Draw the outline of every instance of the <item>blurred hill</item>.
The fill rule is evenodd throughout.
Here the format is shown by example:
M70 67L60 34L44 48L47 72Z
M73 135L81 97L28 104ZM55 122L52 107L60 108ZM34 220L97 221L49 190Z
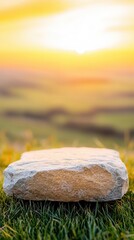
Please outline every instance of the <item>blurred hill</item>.
M9 135L14 136L17 128L18 134L23 130L32 128L33 132L37 133L41 123L44 132L44 136L49 134L49 131L45 129L51 129L50 135L52 131L57 131L57 135L61 131L64 136L66 131L74 132L74 135L70 138L74 138L76 132L86 135L94 134L97 136L101 136L105 137L123 139L125 133L129 132L130 136L134 138L134 83L131 78L121 80L101 78L85 78L75 79L75 78L67 80L57 75L55 78L53 73L40 73L32 71L7 71L2 70L0 73L0 131L5 131L9 133ZM31 122L31 126L30 128L29 122ZM22 123L20 127L20 122Z

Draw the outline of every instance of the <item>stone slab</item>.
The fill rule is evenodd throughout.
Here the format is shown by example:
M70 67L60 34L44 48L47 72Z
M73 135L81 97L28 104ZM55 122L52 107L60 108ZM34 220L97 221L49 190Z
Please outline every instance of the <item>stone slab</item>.
M83 200L88 201L110 201L118 199L121 199L128 189L128 176L126 168L124 164L121 160L118 152L110 149L94 148L87 148L83 147L81 148L61 148L44 150L27 152L23 154L20 160L9 165L4 172L4 183L3 188L7 195L27 200L45 200L69 202L75 202Z

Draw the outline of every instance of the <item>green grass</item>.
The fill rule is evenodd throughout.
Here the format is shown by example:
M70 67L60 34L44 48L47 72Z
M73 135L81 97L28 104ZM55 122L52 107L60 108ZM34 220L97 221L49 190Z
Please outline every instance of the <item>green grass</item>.
M47 240L60 240L64 239L68 240L73 239L89 240L92 239L105 240L109 239L113 240L118 239L134 239L134 195L130 192L122 199L124 200L108 203L73 203L62 203L40 202L25 202L21 200L17 200L10 198L5 197L2 192L0 196L1 215L0 218L1 230L0 234L1 236L1 240L7 239L38 240L42 239Z
M126 165L128 170L130 182L130 187L128 193L120 200L114 202L100 203L90 203L86 202L74 203L57 203L45 201L38 202L30 201L17 200L11 197L6 197L2 189L3 175L4 168L11 162L19 159L22 150L17 150L17 148L10 143L6 143L1 144L0 151L0 192L0 240L12 239L15 240L77 240L112 240L119 239L121 240L134 239L134 181L134 141L124 143L126 147L115 146L117 150L119 150L122 159ZM63 143L59 142L53 138L53 140L47 142L47 138L44 145L35 143L33 138L29 145L27 141L23 147L23 151L27 150L61 146ZM98 144L102 144L98 140Z
M94 119L94 122L99 125L108 126L112 126L116 129L121 130L134 129L134 114L132 113L113 113L115 114L110 113L108 114L101 114Z

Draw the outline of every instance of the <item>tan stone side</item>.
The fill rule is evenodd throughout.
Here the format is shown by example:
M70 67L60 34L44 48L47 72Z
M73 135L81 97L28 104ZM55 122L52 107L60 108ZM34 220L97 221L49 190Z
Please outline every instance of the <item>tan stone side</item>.
M105 169L98 166L94 166L90 168L85 168L81 171L63 170L47 171L38 173L25 183L26 191L22 193L24 199L44 200L44 199L56 201L75 201L84 200L88 201L96 198L97 199L102 198L108 195L108 194L114 186L114 181L111 174ZM17 196L17 191L13 193Z

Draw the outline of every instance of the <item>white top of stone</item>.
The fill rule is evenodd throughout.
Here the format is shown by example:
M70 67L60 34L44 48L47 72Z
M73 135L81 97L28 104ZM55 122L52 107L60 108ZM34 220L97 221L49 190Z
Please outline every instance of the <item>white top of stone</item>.
M13 163L9 166L13 166L17 171L23 171L23 169L39 171L55 170L60 169L67 169L74 170L77 166L77 170L83 168L83 166L86 167L90 166L90 164L94 165L99 164L103 166L103 164L108 164L115 167L120 168L122 167L122 163L119 159L119 154L117 151L109 149L93 148L88 148L84 147L78 148L71 148L67 147L65 148L61 148L44 150L25 152L27 153L22 154L21 160L14 163Z

